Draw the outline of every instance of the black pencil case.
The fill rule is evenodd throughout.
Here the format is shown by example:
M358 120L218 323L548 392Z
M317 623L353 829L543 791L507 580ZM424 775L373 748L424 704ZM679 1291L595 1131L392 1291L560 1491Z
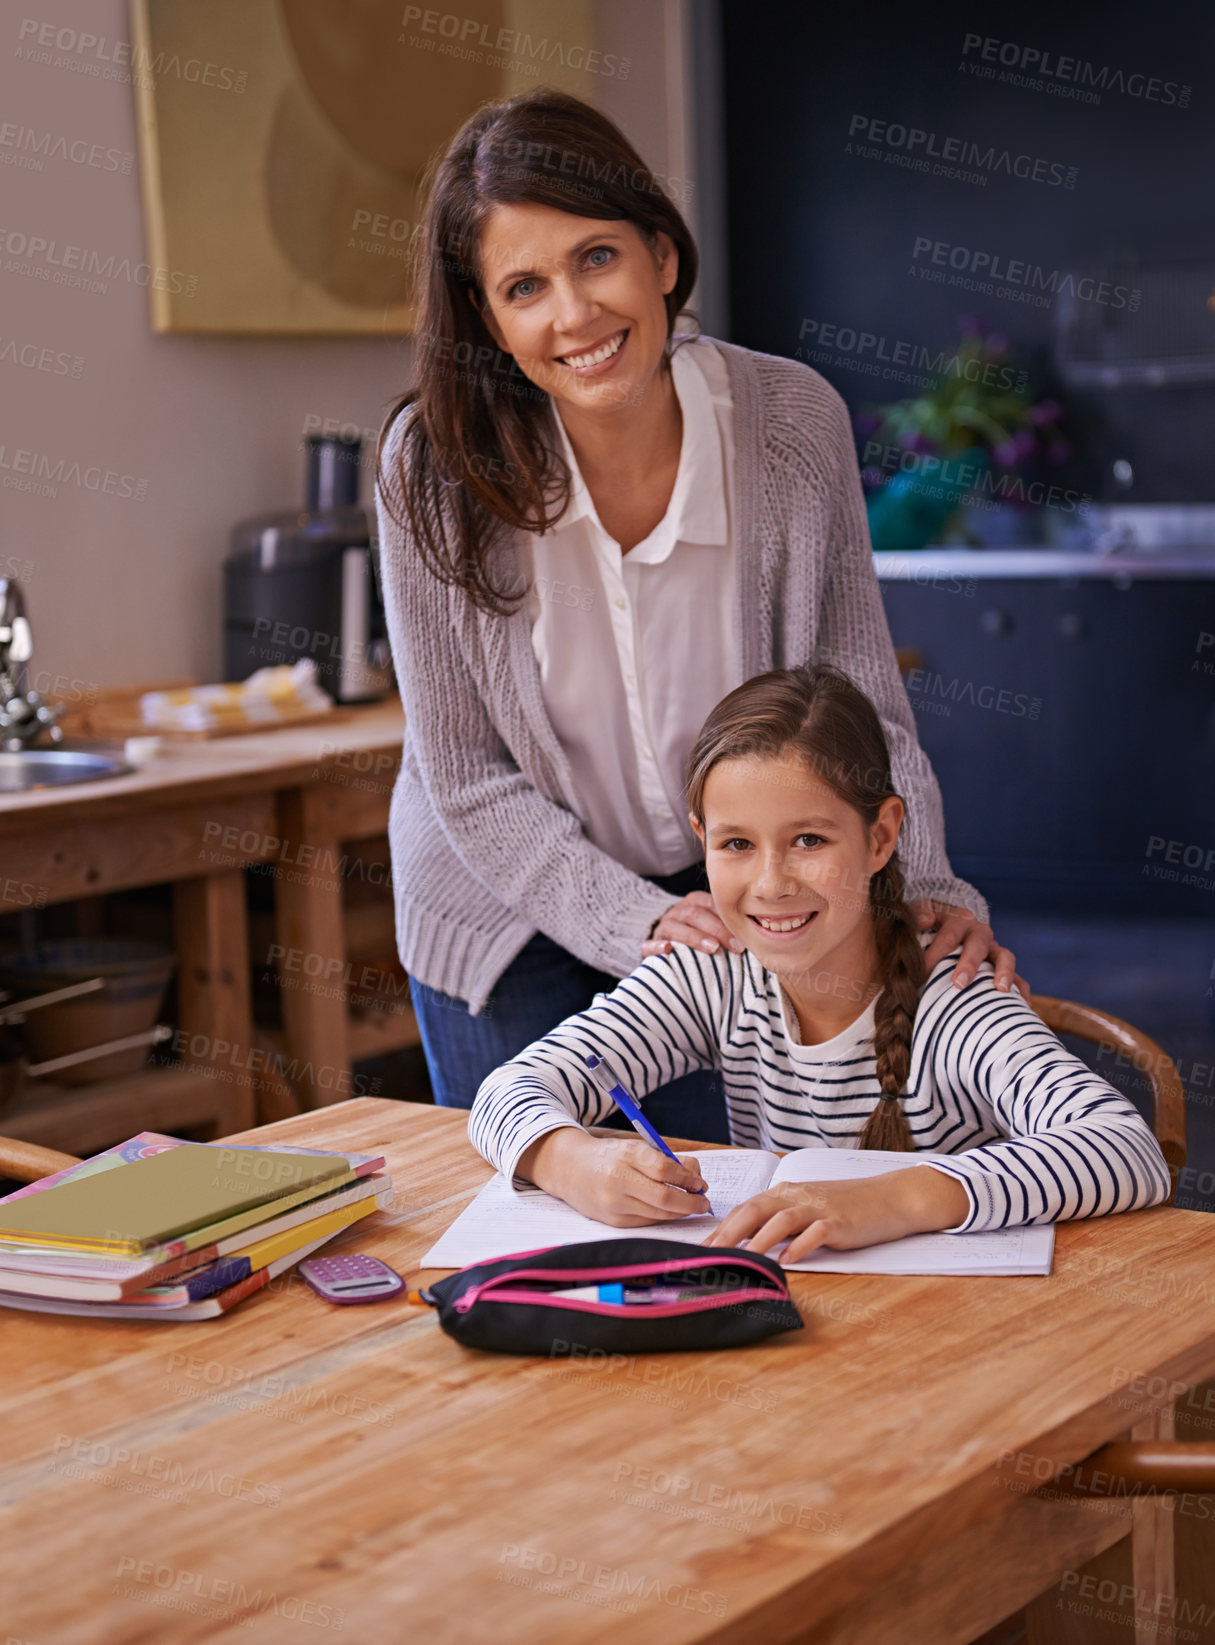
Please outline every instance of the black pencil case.
M470 1266L435 1283L420 1294L437 1309L442 1330L466 1346L501 1352L558 1357L597 1349L626 1353L713 1349L742 1346L780 1332L801 1329L803 1322L791 1297L783 1269L770 1257L736 1248L706 1249L671 1240L622 1237L555 1247ZM620 1284L636 1297L656 1287L695 1292L678 1300L617 1302L554 1296L555 1291Z

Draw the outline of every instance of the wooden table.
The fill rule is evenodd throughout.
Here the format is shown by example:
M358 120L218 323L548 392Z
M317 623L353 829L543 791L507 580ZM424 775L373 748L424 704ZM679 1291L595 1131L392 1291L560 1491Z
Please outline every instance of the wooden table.
M352 1045L343 991L342 844L385 832L405 723L398 698L371 706L336 710L329 721L226 738L166 743L152 764L123 777L2 797L0 804L0 852L7 891L0 913L164 882L173 882L181 1052L187 1067L150 1070L135 1093L132 1080L64 1092L50 1100L34 1086L28 1106L3 1118L5 1133L81 1154L116 1140L113 1115L120 1100L149 1128L171 1130L191 1124L196 1109L228 1096L226 1131L253 1124L257 1054L251 1022L245 868L260 864L273 876L278 946L301 963L295 987L283 987L284 1061L308 1108L352 1095L351 1061L379 1049L383 1034ZM417 1040L411 1016L406 1039Z
M176 1327L5 1314L3 1538L6 1633L42 1645L134 1645L134 1641L313 1640L334 1631L363 1645L586 1641L961 1645L1053 1583L1051 1642L1075 1640L1082 1564L1160 1508L1052 1498L1043 1483L1162 1406L1158 1377L1183 1389L1215 1373L1215 1313L1171 1302L1215 1271L1215 1218L1161 1209L1061 1226L1052 1277L984 1280L791 1275L806 1329L738 1352L551 1361L466 1351L442 1334L431 1311L401 1303L343 1309L322 1303L297 1278L252 1298L227 1318ZM467 1144L463 1113L364 1098L260 1129L255 1137L384 1151L396 1184L396 1206L344 1237L416 1279L418 1258L490 1173ZM1163 1639L1122 1625L1114 1639Z

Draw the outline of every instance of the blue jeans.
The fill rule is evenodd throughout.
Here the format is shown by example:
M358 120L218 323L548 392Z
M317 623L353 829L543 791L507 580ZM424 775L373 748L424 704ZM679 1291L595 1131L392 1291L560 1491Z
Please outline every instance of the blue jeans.
M619 980L584 963L542 933L534 935L498 979L481 1014L473 1017L464 1001L411 980L411 992L436 1104L470 1109L480 1084L490 1073L567 1018L587 1008L596 993L613 989ZM645 1098L645 1112L660 1133L692 1140L729 1142L723 1082L719 1070L697 1070L659 1088ZM708 886L699 863L674 875L649 878L677 897ZM627 1129L627 1122L617 1114L608 1123Z

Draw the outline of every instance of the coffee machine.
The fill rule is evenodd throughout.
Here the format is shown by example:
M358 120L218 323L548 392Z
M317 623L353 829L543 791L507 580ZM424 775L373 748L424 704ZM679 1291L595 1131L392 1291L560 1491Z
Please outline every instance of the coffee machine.
M259 668L311 658L316 664L318 682L338 704L372 701L388 695L394 684L379 578L375 512L358 503L361 440L324 435L307 438L305 508L257 516L236 524L231 535L231 551L224 565L224 679L242 681Z

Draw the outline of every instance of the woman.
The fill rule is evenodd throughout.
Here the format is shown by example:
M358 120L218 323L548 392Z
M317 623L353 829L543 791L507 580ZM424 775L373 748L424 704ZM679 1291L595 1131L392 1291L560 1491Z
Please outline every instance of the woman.
M684 942L710 953L736 943L713 907L680 790L685 757L705 716L728 691L762 670L814 661L838 664L877 704L908 810L905 841L910 896L921 928L940 927L928 963L962 945L956 983L964 987L990 954L1001 989L1014 982L1014 956L994 945L982 897L952 874L945 853L940 798L901 683L873 570L851 428L840 396L810 367L673 330L696 279L697 254L684 220L615 125L580 100L546 88L481 110L463 126L433 171L420 238L416 388L393 407L380 440L377 502L388 625L408 726L390 822L398 932L437 1102L469 1107L484 1076L628 973L645 957ZM661 1130L722 1141L727 1133L719 1076L696 1072L652 1095L648 1109Z

